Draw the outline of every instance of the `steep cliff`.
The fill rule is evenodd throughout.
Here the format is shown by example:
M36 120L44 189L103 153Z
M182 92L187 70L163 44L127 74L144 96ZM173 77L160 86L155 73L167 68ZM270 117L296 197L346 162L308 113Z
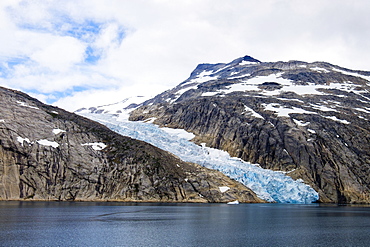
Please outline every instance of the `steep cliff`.
M297 61L265 63L247 56L225 64L202 64L197 67L188 79L173 89L167 91L146 102L131 114L130 120L139 120L154 119L154 124L175 128L182 128L195 134L194 143L204 143L208 146L228 151L231 155L273 170L286 171L293 178L302 179L318 191L322 202L351 203L370 203L370 179L369 175L370 169L370 72L351 70L323 62L308 63Z
M244 202L261 202L254 193L242 185L230 179L219 172L202 167L195 164L183 162L173 155L144 142L122 136L97 123L82 117L42 103L20 92L7 89L0 87L0 200L105 200L128 201L181 202L227 202L237 200ZM230 189L226 191L219 189L226 186Z

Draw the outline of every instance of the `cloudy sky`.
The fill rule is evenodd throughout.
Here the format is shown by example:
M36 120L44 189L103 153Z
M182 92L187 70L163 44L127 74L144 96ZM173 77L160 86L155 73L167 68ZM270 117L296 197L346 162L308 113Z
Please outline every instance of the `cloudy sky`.
M344 0L184 0L28 0L0 0L0 86L24 91L44 102L56 105L69 110L75 110L83 106L92 106L117 102L131 95L154 95L175 86L186 79L198 63L208 63L229 62L236 58L249 55L263 61L277 61L300 60L309 62L324 61L353 69L370 70L370 1L364 0L349 1Z

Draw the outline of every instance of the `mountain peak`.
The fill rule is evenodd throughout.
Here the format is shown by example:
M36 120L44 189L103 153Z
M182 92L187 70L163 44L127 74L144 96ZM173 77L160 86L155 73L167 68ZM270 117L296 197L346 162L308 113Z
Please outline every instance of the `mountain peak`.
M245 56L241 59L244 61L251 62L255 62L259 63L262 62L248 55Z
M261 63L262 62L248 55L247 55L243 57L240 57L234 60L230 63L227 65L236 65L234 64L243 65L241 66L246 65L252 65Z

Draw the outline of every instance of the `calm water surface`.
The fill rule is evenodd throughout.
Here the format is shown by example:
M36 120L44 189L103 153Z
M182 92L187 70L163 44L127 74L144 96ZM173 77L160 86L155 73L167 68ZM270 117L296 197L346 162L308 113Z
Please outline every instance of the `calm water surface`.
M362 206L315 205L251 204L228 205L224 204L148 204L74 202L0 202L0 246L7 246L370 246L370 207Z

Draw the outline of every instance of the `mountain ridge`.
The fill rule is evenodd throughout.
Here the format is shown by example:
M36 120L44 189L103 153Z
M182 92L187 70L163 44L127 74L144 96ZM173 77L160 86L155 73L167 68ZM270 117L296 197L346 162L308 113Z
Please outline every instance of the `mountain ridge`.
M318 191L322 202L351 203L370 203L369 185L370 181L367 175L370 170L370 93L370 72L343 68L339 66L324 62L309 63L300 61L276 62L263 62L247 56L249 61L244 62L244 56L229 63L208 64L197 66L188 79L172 89L168 90L145 102L131 113L130 120L143 121L151 119L153 123L162 126L184 129L196 135L193 141L198 144L205 143L210 147L228 151L231 155L272 170L291 171L289 175L296 179L302 179Z
M0 110L0 200L46 200L69 201L124 201L169 202L228 202L236 200L243 202L263 202L251 191L244 186L228 178L219 172L210 170L195 164L182 161L178 158L145 142L122 136L112 131L103 125L83 117L43 103L21 92L0 87L0 102L2 106ZM229 187L227 191L221 191L220 187Z

